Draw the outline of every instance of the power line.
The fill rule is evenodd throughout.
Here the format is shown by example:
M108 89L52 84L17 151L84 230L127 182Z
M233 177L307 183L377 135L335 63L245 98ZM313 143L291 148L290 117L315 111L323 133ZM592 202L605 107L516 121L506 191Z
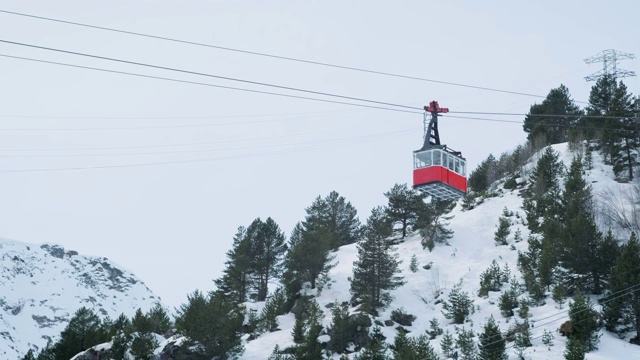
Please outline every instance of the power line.
M383 134L379 136L353 141L322 146L317 146L305 147L268 152L264 152L257 154L250 154L226 156L222 156L210 158L190 159L170 161L153 162L129 164L93 166L82 166L54 168L35 168L13 169L0 170L0 173L16 173L39 172L54 172L67 171L88 170L103 169L126 168L147 167L165 165L173 165L199 163L241 159L293 153L297 153L303 151L315 150L368 142L368 141L397 136L398 134L389 135ZM399 133L405 132L401 130Z
M32 48L49 51L91 58L133 65L163 70L213 78L225 80L280 89L285 90L300 92L349 100L365 102L408 109L421 109L414 106L409 106L380 101L366 99L317 91L267 83L212 74L204 73L193 71L151 64L137 62L109 57L102 56L72 51L29 44L0 39L0 43L3 43Z
M160 80L197 85L212 87L217 88L269 95L307 100L360 107L407 113L422 114L422 112L413 111L376 106L364 104L359 104L333 100L314 98L296 95L270 92L266 91L226 86L199 82L186 80L162 77L121 71L73 64L24 57L2 54L0 54L0 57L10 58L34 62L43 63L62 66L118 74Z
M316 61L258 52L191 41L124 30L58 19L22 13L0 9L0 13L4 13L14 15L49 21L107 31L149 38L166 41L216 49L283 60L315 65L373 74L427 82L453 86L510 94L540 98L545 98L545 96L533 94L472 85L431 79L420 77L367 69Z
M77 120L151 120L204 119L250 118L273 117L305 116L316 115L312 117L328 116L347 113L347 111L323 111L321 112L291 113L275 114L221 115L199 116L57 116L35 115L0 115L0 118L43 119L54 119Z
M293 143L287 143L273 144L228 148L206 149L183 150L175 151L167 151L135 153L109 153L87 154L49 154L15 155L0 155L0 158L54 158L77 157L103 157L112 156L116 157L123 156L167 155L171 155L189 153L195 153L218 152L234 150L257 149L303 145L318 144L333 143L347 141L354 141L373 138L380 136L392 134L401 134L411 132L416 132L412 129L407 129L390 132L386 132L382 134L375 134L351 137Z
M52 127L44 128L40 127L18 128L0 128L3 131L90 131L113 130L142 130L155 129L178 128L212 127L230 125L255 124L263 124L268 122L281 121L286 121L310 119L331 116L333 115L314 115L316 116L311 116L288 118L283 118L268 120L239 121L219 123L189 124L171 125L154 125L142 126L120 127L80 127L68 128Z

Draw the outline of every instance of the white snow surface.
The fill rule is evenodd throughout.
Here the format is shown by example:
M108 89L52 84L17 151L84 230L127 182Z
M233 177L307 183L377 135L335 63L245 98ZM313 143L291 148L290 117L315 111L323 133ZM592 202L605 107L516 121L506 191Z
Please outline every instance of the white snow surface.
M455 216L450 223L455 233L448 246L439 244L430 252L422 248L419 237L415 235L408 237L395 248L402 262L401 267L406 284L391 292L394 298L390 306L381 313L379 319L383 321L389 319L392 310L400 308L418 317L408 329L411 336L417 336L429 329L429 320L436 318L444 330L448 330L455 336L455 328L451 321L442 316L442 304L434 305L433 289L438 286L443 288L444 294L439 298L446 299L451 287L462 280L462 288L473 298L476 311L463 326L479 334L490 316L494 317L504 333L514 322L514 318L507 320L501 315L498 306L499 292L490 292L487 298L477 297L480 273L487 269L493 260L497 261L501 268L507 263L512 273L521 280L521 275L517 269L517 252L527 250L528 228L515 216L510 218L512 223L508 246L495 246L494 235L499 219L505 207L524 218L519 190L509 191L504 190L500 196L487 199L483 204L469 211L462 211L459 205L451 212ZM568 319L568 304L564 304L561 310L548 293L545 306L531 307L529 320L533 346L526 349L525 359L562 359L567 340L558 333L559 326ZM336 254L337 265L330 272L331 281L316 298L325 315L322 325L329 326L331 322L331 310L325 306L330 303L348 301L351 297L348 278L353 275L353 264L357 259L356 244L340 247ZM245 351L240 358L244 360L263 360L268 358L276 344L283 348L294 345L291 334L295 315L288 314L278 318L280 331L263 334L259 338L245 343ZM629 343L628 338L622 339L602 329L599 349L586 355L586 359L640 359L640 347ZM611 167L603 164L599 155L593 152L593 169L586 173L587 182L591 184L596 195L611 191L617 195L630 190L633 185L617 183L613 179ZM568 150L567 144L553 145L568 169L574 154ZM392 343L397 331L395 326L381 328L387 342ZM544 346L541 337L545 329L553 333L554 338L552 347ZM409 269L410 259L414 255L418 258L419 270L413 274ZM507 343L508 359L517 359L512 343ZM517 229L521 229L523 241L514 243L514 234ZM439 352L441 335L430 343ZM422 266L432 263L431 270L424 270ZM504 284L503 291L510 285Z
M0 239L0 359L17 359L31 348L37 351L46 345L48 339L57 340L76 310L83 306L91 309L102 318L108 316L113 319L123 313L129 317L133 316L138 308L147 311L160 299L140 280L132 274L106 258L83 256L74 251L68 251L60 246L51 244L37 245L4 239Z

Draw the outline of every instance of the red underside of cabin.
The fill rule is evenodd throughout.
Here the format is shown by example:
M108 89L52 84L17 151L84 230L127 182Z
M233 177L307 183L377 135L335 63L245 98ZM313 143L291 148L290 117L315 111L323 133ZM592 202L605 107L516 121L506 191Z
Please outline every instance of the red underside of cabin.
M423 168L415 169L413 172L413 187L436 182L440 182L448 185L465 193L467 192L467 181L466 177L460 175L442 166L431 166Z

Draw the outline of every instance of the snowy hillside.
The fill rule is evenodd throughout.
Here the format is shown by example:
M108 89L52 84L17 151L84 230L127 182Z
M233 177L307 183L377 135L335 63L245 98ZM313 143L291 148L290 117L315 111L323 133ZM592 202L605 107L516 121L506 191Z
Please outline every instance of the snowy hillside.
M402 260L401 269L407 283L393 291L394 301L378 318L383 322L389 319L392 310L401 308L418 317L408 328L411 337L423 334L429 329L429 321L435 317L443 329L455 334L454 325L442 315L442 305L435 303L434 293L443 288L445 294L439 298L444 300L453 286L461 280L463 290L469 293L474 301L475 311L463 326L478 334L492 314L503 333L514 323L514 318L507 320L500 312L498 305L499 292L490 292L487 298L478 297L480 273L486 270L494 259L502 269L507 264L513 276L521 277L517 269L518 250L525 251L528 245L526 240L529 232L521 219L525 217L519 190L504 191L500 196L488 199L481 205L470 211L462 211L459 204L454 210L451 226L455 233L448 246L439 244L431 251L423 250L418 236L411 236L397 246L397 252ZM525 359L562 359L567 340L558 333L559 326L568 319L568 304L561 308L548 295L544 306L530 308L531 337L533 346L525 349ZM325 315L323 324L328 327L331 322L331 310L326 306L331 303L349 301L351 297L348 278L352 276L353 264L357 259L357 250L355 244L339 248L337 255L338 265L329 273L332 280L316 298ZM268 358L276 344L283 348L294 345L291 334L294 321L294 314L279 316L280 331L263 334L257 339L247 342L241 360L263 360ZM587 354L587 359L640 359L640 346L629 344L628 339L619 339L613 334L601 330L602 335L598 350ZM593 186L594 194L624 191L633 185L614 182L611 167L602 164L599 154L593 153L593 170L586 174L588 183ZM505 207L515 213L510 219L512 224L507 246L495 246L494 237L499 218ZM573 155L565 144L553 146L568 168ZM388 342L392 344L398 324L381 328ZM541 338L545 329L554 334L553 345L549 347L543 344ZM419 263L418 270L415 274L408 268L414 253ZM507 343L507 351L510 359L516 359L512 343ZM430 343L439 352L441 335ZM524 241L514 242L514 234L518 228ZM422 268L427 264L431 265L429 269ZM255 304L259 311L262 304ZM503 291L510 285L504 284Z
M145 311L160 299L151 292L144 283L106 258L88 257L80 255L74 251L68 251L58 245L33 245L0 238L0 359L16 359L30 348L37 349L44 347L49 339L56 340L76 310L83 306L93 310L101 317L107 316L114 318L123 313L131 317L139 307Z

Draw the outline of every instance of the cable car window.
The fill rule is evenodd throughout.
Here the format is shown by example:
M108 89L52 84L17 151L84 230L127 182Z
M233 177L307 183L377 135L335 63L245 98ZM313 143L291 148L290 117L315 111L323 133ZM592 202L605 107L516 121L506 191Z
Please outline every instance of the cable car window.
M454 172L459 173L461 172L460 166L460 162L461 163L459 159L455 159L455 165Z
M433 165L442 165L442 163L441 152L438 150L434 150L433 153Z
M430 150L424 153L424 160L425 166L431 166L432 164L433 151Z
M447 166L449 170L454 171L455 167L454 165L455 163L454 157L452 155L448 155L448 166Z

